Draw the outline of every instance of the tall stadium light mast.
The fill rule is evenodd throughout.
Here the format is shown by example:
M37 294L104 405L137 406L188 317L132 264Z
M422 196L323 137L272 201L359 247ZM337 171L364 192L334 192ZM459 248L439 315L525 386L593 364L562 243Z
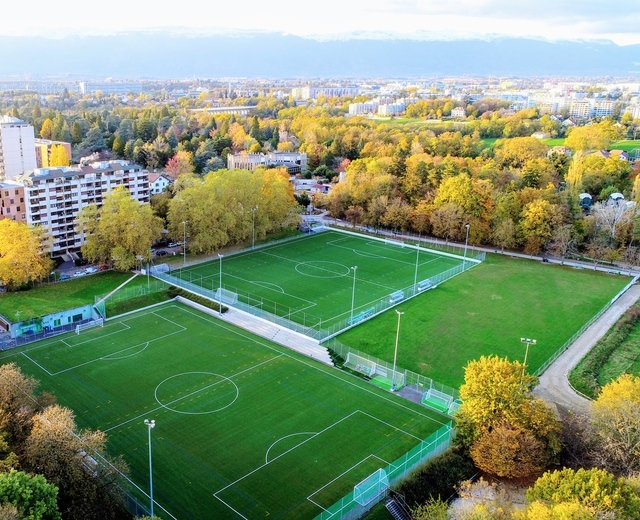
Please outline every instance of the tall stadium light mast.
M219 254L218 253L219 261L219 289L220 293L219 304L219 316L221 316L222 312L222 296L223 292L222 285L222 261L223 255Z
M465 224L466 232L465 245L464 252L463 267L463 271L464 271L466 267L466 263L467 249L469 232L470 224Z
M393 366L392 385L392 391L395 391L396 387L396 364L397 354L399 339L400 326L401 316L405 313L395 309L398 316L398 320L396 337L395 346Z
M190 221L187 220L183 221L183 267L186 267L186 224Z
M536 345L537 341L538 340L527 338L521 338L521 342L526 344L526 349L521 378L521 385L523 380L526 368L526 365L528 356L528 352L530 345Z
M150 515L153 519L154 515L153 485L152 459L152 450L151 431L155 426L155 420L144 419L144 423L148 428L148 436L149 458L149 468L150 490Z
M255 247L255 213L258 209L258 206L254 206L252 209L252 251Z
M353 317L354 309L355 297L356 275L356 271L357 273L358 266L354 266L351 268L353 271L353 275L352 296L351 309L350 320L350 324L353 324Z
M419 263L420 243L420 234L417 246L417 253L415 269L414 278L414 295L417 291L416 287L417 285L417 280Z

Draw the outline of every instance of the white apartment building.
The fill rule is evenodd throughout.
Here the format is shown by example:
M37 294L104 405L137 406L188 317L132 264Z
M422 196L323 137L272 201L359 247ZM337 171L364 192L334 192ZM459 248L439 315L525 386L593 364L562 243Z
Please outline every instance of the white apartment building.
M285 166L291 174L299 173L303 170L307 168L307 154L298 152L284 152L270 152L266 155L261 153L248 153L244 152L235 154L229 154L227 157L227 165L228 169L246 169L252 171L261 166L266 167L271 165L280 166Z
M70 253L77 253L84 241L84 237L76 233L74 222L80 210L91 203L101 206L103 195L109 190L121 185L128 188L133 198L142 203L149 203L150 196L149 173L140 166L122 160L118 161L95 162L88 166L59 168L42 168L27 172L15 179L24 186L24 197L26 205L26 224L46 226L53 238L52 256L63 256L70 260Z
M396 115L400 113L405 111L405 107L404 103L395 103L393 104L382 105L378 107L378 115L383 116L389 116Z
M375 101L369 101L371 102L359 103L353 103L349 105L349 115L353 116L371 114L377 112L379 105L379 103Z
M294 99L315 99L320 96L325 97L335 97L354 96L358 95L359 87L314 87L306 86L308 87L294 88L292 90L292 95Z
M630 113L633 119L640 119L640 105L637 105L633 106L629 106L625 109L625 113Z
M33 169L37 167L34 132L33 127L27 123L19 119L8 116L0 116L0 180L13 180L16 176Z
M452 108L451 115L453 118L465 118L466 116L466 109L463 107L457 107L453 109Z

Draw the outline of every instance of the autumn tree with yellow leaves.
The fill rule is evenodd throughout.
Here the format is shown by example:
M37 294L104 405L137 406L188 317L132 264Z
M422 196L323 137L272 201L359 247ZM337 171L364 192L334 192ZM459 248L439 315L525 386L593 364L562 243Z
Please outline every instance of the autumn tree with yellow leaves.
M45 228L37 227L31 227L24 223L20 223L9 219L1 219L0 224L0 285L4 285L11 290L21 287L29 283L38 281L48 276L53 268L53 263L46 251L50 242L50 238Z

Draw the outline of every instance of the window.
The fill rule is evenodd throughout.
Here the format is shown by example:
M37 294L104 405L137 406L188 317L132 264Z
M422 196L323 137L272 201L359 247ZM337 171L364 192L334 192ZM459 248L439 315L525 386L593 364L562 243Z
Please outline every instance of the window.
M15 195L19 195L19 189L15 189Z
M10 199L9 203L12 205L14 204L14 199Z
M16 211L19 212L21 211L21 207L19 206L17 206Z
M6 208L6 212L7 214L11 213L11 208Z

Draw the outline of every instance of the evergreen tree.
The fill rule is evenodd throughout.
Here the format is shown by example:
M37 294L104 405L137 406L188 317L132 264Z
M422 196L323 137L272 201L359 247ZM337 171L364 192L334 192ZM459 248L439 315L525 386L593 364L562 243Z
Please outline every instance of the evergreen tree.
M121 136L117 136L113 142L112 150L114 154L118 157L122 157L124 156L125 148L125 143Z
M71 142L74 144L79 144L82 140L83 139L82 128L79 122L78 121L74 121L71 128Z

